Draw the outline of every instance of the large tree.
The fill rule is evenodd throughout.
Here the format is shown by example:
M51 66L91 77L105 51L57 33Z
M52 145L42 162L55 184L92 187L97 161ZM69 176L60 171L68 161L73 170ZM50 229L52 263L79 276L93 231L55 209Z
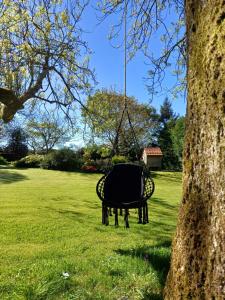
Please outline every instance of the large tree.
M225 218L224 214L225 206L225 77L225 0L186 0L185 4L187 48L187 78L188 88L185 143L184 152L183 195L180 208L176 235L173 242L171 267L169 272L165 289L165 299L216 299L221 300L225 298ZM149 37L149 33L154 32L154 25L161 25L165 28L165 19L159 18L163 15L162 10L173 3L183 6L183 1L176 0L172 1L168 0L155 1L151 0L127 0L128 5L136 6L133 15L129 13L129 18L135 18L137 26L131 27L137 40L137 44L141 47ZM108 1L107 13L118 11L125 1ZM160 69L160 62L165 63L175 47L169 47L162 57L166 60L157 60L156 71ZM180 43L173 44L179 49Z
M88 110L83 110L83 116L85 121L89 125L91 132L103 142L114 148L116 154L130 152L133 148L149 143L153 141L156 128L158 124L158 117L155 110L152 106L145 104L140 104L134 97L127 97L126 100L128 110L124 112L124 95L123 95L114 91L101 90L103 91L97 91L94 95L89 97L86 104ZM116 137L118 137L118 143L116 143Z
M79 96L82 91L89 88L89 80L93 75L88 66L88 56L89 51L87 45L82 39L82 30L79 25L83 11L86 6L88 1L70 0L67 1L63 0L15 0L13 1L5 0L0 1L0 46L1 50L0 57L0 116L5 122L9 122L17 111L29 100L33 100L32 105L37 101L46 105L51 104L60 109L68 116L69 111L74 107L74 103L78 102L83 105Z
M225 88L225 0L195 1L187 0L186 5L186 22L188 42L188 100L186 122L186 132L184 156L183 195L179 215L176 235L173 243L172 260L165 290L165 299L225 299L225 293L225 209Z
M185 126L185 117L178 117L176 120L175 126L171 129L171 134L173 150L177 158L179 167L180 167L182 163L183 153L184 144Z

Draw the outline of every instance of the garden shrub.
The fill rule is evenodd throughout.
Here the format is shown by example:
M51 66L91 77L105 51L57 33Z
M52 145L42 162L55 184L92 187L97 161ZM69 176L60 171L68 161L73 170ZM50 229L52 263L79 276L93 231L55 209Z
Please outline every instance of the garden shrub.
M84 150L83 157L85 162L89 161L90 160L94 160L94 161L106 158L110 155L110 149L103 145L92 145L82 149Z
M41 163L41 167L44 169L63 170L67 171L69 170L73 170L80 169L81 166L83 162L81 160L75 152L70 149L66 148L58 150L57 150L50 153L46 155Z
M29 155L15 162L14 161L14 166L20 168L36 168L40 167L41 162L43 161L44 157L43 155L33 154L31 155Z
M88 159L88 160L85 158L83 158L84 162L84 166L96 166L96 161L92 159Z
M8 162L4 157L0 156L0 165L7 165L8 163Z
M128 161L127 157L119 155L116 155L112 157L112 162L113 164L124 163L128 162Z
M107 158L103 159L99 159L95 161L95 166L99 172L104 173L108 171L110 169L111 165L111 160Z

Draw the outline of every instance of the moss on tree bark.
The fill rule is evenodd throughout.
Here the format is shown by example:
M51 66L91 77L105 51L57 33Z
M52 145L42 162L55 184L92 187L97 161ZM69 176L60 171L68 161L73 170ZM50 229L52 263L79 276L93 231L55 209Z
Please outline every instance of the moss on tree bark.
M180 209L177 229L173 244L171 265L164 292L165 299L171 300L176 299L214 299L219 300L225 299L225 164L225 0L186 0L186 15L188 46L188 93L187 116L184 158L183 191L183 196Z

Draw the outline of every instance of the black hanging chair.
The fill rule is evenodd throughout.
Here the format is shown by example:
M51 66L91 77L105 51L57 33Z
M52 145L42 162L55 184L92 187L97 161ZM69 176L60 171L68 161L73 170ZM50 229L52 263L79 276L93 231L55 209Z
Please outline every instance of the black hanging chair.
M129 227L128 217L130 209L138 209L138 223L144 224L148 223L148 207L147 200L150 198L154 191L154 183L148 172L144 172L143 166L130 163L123 163L114 165L110 172L102 177L97 183L96 190L98 196L102 202L102 224L109 225L109 215L111 214L112 208L115 215L115 225L118 226L118 210L120 210L120 214L122 214L122 210L124 210L125 227ZM127 9L127 3L125 0L124 14L125 18L124 23L124 106L118 126L113 146L111 157L116 153L115 149L117 149L119 137L124 117L126 116L131 130L134 144L138 146L140 151L140 147L131 120L128 109L128 105L126 93L126 76L127 54L127 47L126 43L127 39L126 21ZM139 161L138 155L137 158Z
M144 224L148 223L148 207L147 200L150 198L154 191L154 183L151 177L145 174L142 166L130 163L121 163L114 166L110 172L102 177L98 182L96 187L96 191L98 196L102 202L102 223L108 226L109 222L109 216L112 208L115 215L115 226L119 225L118 224L118 209L120 209L120 215L123 208L125 212L124 215L125 225L127 229L129 226L128 218L129 214L129 209L138 209L138 223Z

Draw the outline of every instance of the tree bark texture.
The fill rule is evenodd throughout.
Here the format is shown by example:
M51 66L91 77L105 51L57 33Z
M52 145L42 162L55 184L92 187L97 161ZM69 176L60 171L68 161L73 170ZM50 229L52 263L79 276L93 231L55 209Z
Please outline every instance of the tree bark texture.
M180 208L176 234L173 242L171 264L164 292L165 300L188 299L212 299L219 300L225 299L225 0L186 0L186 17L188 48L188 96L186 130L184 157L183 190L182 202Z

